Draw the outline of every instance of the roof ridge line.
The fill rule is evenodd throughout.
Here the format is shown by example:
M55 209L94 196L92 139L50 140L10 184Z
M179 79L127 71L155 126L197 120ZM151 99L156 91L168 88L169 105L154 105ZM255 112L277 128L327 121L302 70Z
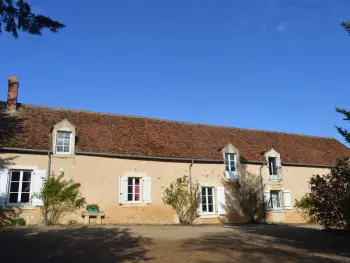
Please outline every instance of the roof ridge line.
M86 110L81 110L68 108L64 108L48 106L36 105L32 104L18 103L20 106L40 108L53 110L78 112L94 114L112 116L117 116L131 118L148 119L152 120L159 121L174 123L180 123L188 125L197 125L209 127L218 127L223 128L240 130L253 131L271 133L279 134L292 135L304 137L308 137L324 139L329 139L339 141L332 137L313 135L302 134L298 133L286 132L266 130L262 129L246 128L241 128L237 127L220 125L216 124L209 124L190 122L175 120L164 119L151 117L131 115L114 113L110 113L94 111Z

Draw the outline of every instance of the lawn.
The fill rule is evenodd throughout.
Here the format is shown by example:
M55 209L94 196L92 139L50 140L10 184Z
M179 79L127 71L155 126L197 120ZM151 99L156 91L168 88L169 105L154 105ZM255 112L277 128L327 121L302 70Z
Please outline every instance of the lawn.
M292 226L260 225L238 225L234 226L100 226L77 226L38 228L0 228L0 254L1 262L140 262L174 262L178 263L189 262L207 263L212 262L276 262L280 263L293 262L350 262L350 235L343 233L322 231L318 229Z

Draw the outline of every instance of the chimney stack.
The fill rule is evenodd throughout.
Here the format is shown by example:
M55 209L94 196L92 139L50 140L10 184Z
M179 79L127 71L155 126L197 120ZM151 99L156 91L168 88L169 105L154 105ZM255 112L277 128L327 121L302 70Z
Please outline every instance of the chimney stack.
M17 77L13 76L10 76L8 80L8 93L7 106L7 110L9 113L13 113L16 112L17 108L17 102L18 94L19 82Z

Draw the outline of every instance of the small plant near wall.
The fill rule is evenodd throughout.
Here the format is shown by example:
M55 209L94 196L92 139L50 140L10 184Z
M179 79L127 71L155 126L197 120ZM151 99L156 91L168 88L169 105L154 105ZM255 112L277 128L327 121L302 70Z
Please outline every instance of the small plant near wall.
M198 184L191 185L190 187L188 177L185 176L177 178L175 182L171 183L169 187L165 189L163 199L164 204L171 206L174 211L178 217L181 224L192 224L196 217L197 213L197 209L200 202L200 198L197 194Z
M25 226L26 224L26 220L22 218L15 218L17 219L12 219L11 222L11 226Z
M91 203L93 204L89 204L86 206L86 210L90 213L98 213L99 211L99 206L97 204Z
M313 200L310 196L309 194L305 194L304 196L299 199L295 199L295 204L294 206L298 214L299 213L301 215L306 222L312 222L314 221L310 215L310 209L314 208L313 207Z

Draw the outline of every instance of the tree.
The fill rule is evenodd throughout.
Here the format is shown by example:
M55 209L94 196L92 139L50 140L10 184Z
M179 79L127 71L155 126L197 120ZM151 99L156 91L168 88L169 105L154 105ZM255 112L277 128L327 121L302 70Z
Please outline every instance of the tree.
M340 134L345 138L346 142L350 144L350 132L347 130L340 127L335 126ZM336 108L336 111L339 113L343 114L345 116L344 120L349 121L350 121L350 112L344 109Z
M326 175L314 175L310 180L310 184L311 188L310 197L312 200L312 205L309 211L309 215L317 222L327 229L341 229L350 230L350 166L349 159L345 158L338 161L336 166L331 169L331 173Z
M27 2L23 0L0 0L0 34L3 29L7 32L12 33L13 37L18 38L18 31L26 32L30 34L37 35L41 35L43 29L48 29L52 32L57 32L61 29L65 27L65 25L48 17L41 15L33 14L31 10L31 6Z
M171 183L169 187L165 189L163 199L164 204L171 206L174 211L179 219L180 223L185 224L191 224L195 220L197 213L197 209L200 202L200 198L197 194L198 185L197 184L190 186L187 176L177 178L175 182Z
M350 21L343 21L340 23L343 28L350 34Z
M54 174L45 182L43 187L39 195L39 199L44 200L44 203L41 210L48 224L57 224L65 213L75 212L74 211L80 208L85 204L85 200L79 191L80 183L75 183L72 179L68 180L63 179L65 174L61 171L60 175L56 176Z

